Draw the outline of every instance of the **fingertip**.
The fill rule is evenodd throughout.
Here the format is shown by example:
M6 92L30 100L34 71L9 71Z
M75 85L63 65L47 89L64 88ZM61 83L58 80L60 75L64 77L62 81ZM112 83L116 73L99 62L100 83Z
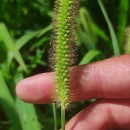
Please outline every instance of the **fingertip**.
M43 73L45 74L41 74L27 78L19 82L16 87L16 95L22 100L26 102L35 103L37 104L48 103L52 101L54 88L54 74L50 73Z
M32 94L33 96L32 92L31 87L32 89L32 82L30 82L30 78L25 78L27 79L24 79L19 82L18 83L16 86L16 95L22 100L26 102L31 102L31 98L30 98ZM35 87L33 90L34 92Z

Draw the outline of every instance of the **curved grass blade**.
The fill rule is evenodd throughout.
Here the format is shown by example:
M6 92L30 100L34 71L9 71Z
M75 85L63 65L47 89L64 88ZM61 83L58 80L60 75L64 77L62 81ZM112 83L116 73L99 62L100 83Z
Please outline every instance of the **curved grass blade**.
M38 122L38 118L36 113L35 108L33 104L26 103L22 101L17 98L16 100L16 104L17 108L20 118L22 125L22 129L25 130L41 130L40 123Z
M12 127L13 127L13 130L22 130L21 124L20 121L18 114L16 110L15 103L9 91L5 81L2 75L2 73L0 70L0 106L2 107L6 114L9 119L10 119Z
M4 25L6 24L0 23L0 36L2 39L4 43L8 50L8 64L10 64L13 58L14 57L17 62L18 62L25 72L26 70L27 72L27 69L23 59L18 49L17 48L17 47L14 41L11 37L6 26Z
M80 62L79 65L80 63L80 65L89 63L90 61L100 54L101 54L101 51L97 50L89 50L91 51L87 52Z
M104 6L101 0L97 0L103 14L107 23L109 29L112 42L114 54L114 56L120 55L120 51L117 38L115 33L114 28L109 18Z

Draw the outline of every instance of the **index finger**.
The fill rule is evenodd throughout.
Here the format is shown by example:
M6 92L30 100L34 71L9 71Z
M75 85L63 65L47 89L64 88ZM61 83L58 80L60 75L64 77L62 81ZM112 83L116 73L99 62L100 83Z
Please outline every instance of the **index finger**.
M71 100L73 101L86 100L94 98L116 99L129 99L130 97L130 55L123 55L121 56L120 56L104 60L105 61L101 61L88 65L83 65L75 67L73 70L75 74L72 78L73 79L71 82L70 89L71 95ZM27 102L38 103L47 103L51 102L54 96L55 84L55 74L52 72L48 73L45 73L34 76L28 78L23 80L17 85L16 90L18 97Z

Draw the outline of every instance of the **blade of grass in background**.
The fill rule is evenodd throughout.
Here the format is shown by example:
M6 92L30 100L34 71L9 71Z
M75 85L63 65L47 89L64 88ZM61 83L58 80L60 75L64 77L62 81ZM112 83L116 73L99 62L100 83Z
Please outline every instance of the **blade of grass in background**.
M96 35L100 37L104 40L108 42L109 40L108 36L104 33L104 31L100 28L99 27L96 23L93 22L91 18L87 9L83 7L80 9L80 15L81 21L86 32L91 35L94 37L92 38L96 37L92 35L94 35L96 34Z
M109 40L108 36L105 34L103 30L102 31L100 27L99 29L99 25L98 27L95 23L91 23L92 25L92 29L95 33L95 34L101 38L105 41L108 42Z
M52 26L51 28L51 25L50 25L46 27L41 30L37 37L40 37L46 33L51 30Z
M129 6L129 0L120 0L119 14L118 25L118 31L117 35L120 48L122 47L122 43L124 39L122 38L124 38L124 34L127 23L128 16Z
M35 42L35 44L30 47L30 51L36 50L35 49L40 47L44 45L44 43L45 43L51 39L48 37L44 37L39 40L40 41Z
M96 40L96 37L91 28L92 19L91 18L89 13L87 9L83 8L81 8L80 11L80 15L81 21L85 31L86 31L88 35L89 35Z
M33 32L29 32L24 35L17 40L16 41L16 45L18 50L19 50L27 43L32 39L38 35L39 31L35 31Z
M9 119L10 119L12 127L14 127L11 129L16 130L22 130L18 114L16 110L15 103L10 93L3 77L1 71L0 72L0 106L2 107L6 114L8 118Z
M90 62L92 60L97 56L102 53L100 52L102 51L96 50L90 50L90 51L86 53L82 59L79 64L82 65L82 64L86 64Z
M27 43L32 39L35 37L39 38L40 37L49 31L50 31L51 27L50 25L48 26L47 27L40 30L36 31L29 32L24 35L17 40L16 39L16 44L19 51L26 43ZM34 46L36 44L35 42Z
M22 127L22 130L41 130L42 128L40 125L39 121L38 120L38 114L36 112L35 106L33 104L27 103L24 102L17 98L16 99L16 103L15 101L16 105L16 109L18 112ZM15 80L15 84L16 84L25 77L21 74L17 74L14 80Z
M27 71L27 69L23 59L15 44L13 39L11 37L5 25L6 24L0 23L0 36L2 39L8 50L8 61L9 65L12 60L13 58L14 57L16 61L20 64L23 69L23 70Z
M20 116L20 118L22 125L22 129L25 130L41 130L41 127L39 121L38 123L38 118L33 104L31 104L23 102L17 98L16 103L18 112Z
M104 6L101 0L98 0L98 3L104 16L107 23L109 29L112 42L114 54L114 56L120 55L120 51L117 38L112 24L109 18Z
M80 38L81 36L82 41L84 44L87 50L88 49L96 49L97 37L93 31L91 26L92 20L90 16L88 11L86 9L82 8L80 10L80 18L82 26L79 28Z

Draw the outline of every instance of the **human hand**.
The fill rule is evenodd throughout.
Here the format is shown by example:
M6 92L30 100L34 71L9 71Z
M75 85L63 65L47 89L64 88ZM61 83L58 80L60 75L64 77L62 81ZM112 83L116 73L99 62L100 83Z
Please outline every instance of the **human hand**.
M66 130L130 130L130 55L124 55L116 57L101 61L88 65L84 65L78 66L74 69L77 74L75 77L75 96L70 100L74 101L87 100L95 98L98 100L80 112L69 121L66 125ZM35 103L39 104L40 103L47 103L51 102L53 96L54 86L54 81L55 83L54 77L54 73L52 72L50 73L45 73L30 77L25 79L18 84L16 88L16 92L18 96L18 97L27 102Z

